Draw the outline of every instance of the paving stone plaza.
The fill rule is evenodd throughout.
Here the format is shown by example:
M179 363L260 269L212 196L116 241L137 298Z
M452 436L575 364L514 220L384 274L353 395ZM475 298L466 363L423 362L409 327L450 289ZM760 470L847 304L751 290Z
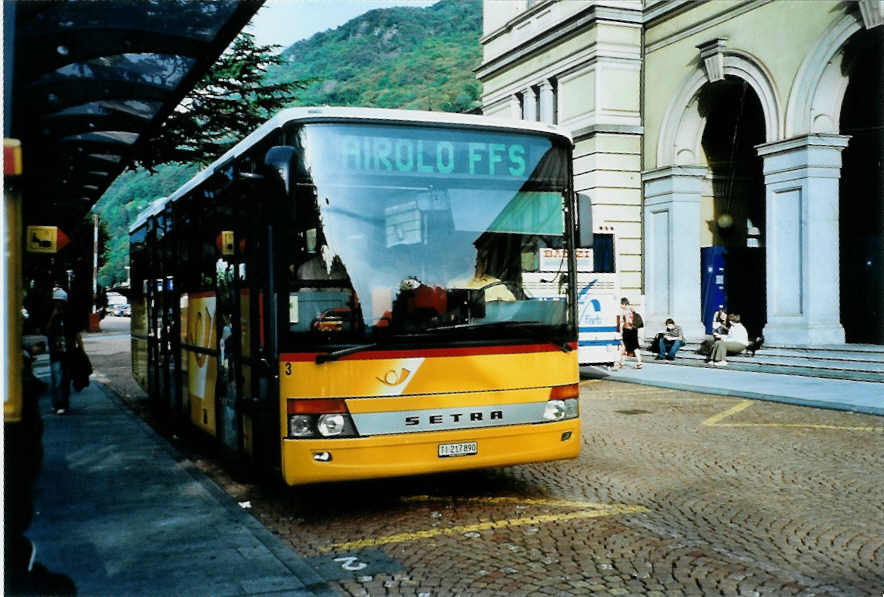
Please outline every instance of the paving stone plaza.
M292 594L411 595L875 595L884 588L884 501L884 422L881 417L645 386L606 380L584 380L581 390L583 446L579 459L465 473L292 489L234 478L215 457L183 439L141 430L166 448L152 448L151 454L174 451L180 464L218 490L214 499L226 503L227 515L201 514L207 519L243 523L229 508L241 509L251 522L235 533L237 549L217 552L247 559L244 567L226 569L207 557L191 559L188 570L207 566L214 594L263 594L274 587L255 578L245 585L227 582L224 574L242 574L250 557L268 558L251 568L250 579L268 565L278 589ZM97 374L109 401L145 414L128 373L127 336L107 333L88 339ZM79 527L71 521L49 568L96 583L94 570L84 576L84 559L69 555ZM174 512L152 503L153 527L166 530ZM75 402L71 419L89 420L91 406ZM126 575L100 576L110 595ZM118 587L141 595L136 582L130 578ZM55 522L73 510L69 506L51 514Z

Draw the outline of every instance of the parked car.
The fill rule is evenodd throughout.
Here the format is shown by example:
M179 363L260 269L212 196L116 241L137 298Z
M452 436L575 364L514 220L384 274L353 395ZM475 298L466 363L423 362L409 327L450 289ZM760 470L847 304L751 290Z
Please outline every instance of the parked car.
M119 304L112 307L112 315L119 317L131 317L131 309L129 304Z

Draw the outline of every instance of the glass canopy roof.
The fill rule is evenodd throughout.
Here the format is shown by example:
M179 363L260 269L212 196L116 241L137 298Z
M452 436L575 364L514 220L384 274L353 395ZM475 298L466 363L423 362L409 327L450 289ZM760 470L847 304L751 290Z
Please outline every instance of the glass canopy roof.
M55 217L59 222L82 217L127 164L140 143L148 143L156 129L260 7L262 1L238 0L67 0L29 0L4 6L4 17L14 8L14 31L5 23L4 32L14 35L14 56L5 55L4 67L13 66L11 108L6 111L5 135L21 140L25 163L23 187L26 209Z

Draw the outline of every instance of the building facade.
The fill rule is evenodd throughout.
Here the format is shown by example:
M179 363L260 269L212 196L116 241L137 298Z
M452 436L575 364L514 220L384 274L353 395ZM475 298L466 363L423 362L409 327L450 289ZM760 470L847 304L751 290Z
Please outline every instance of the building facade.
M740 312L751 333L763 333L769 345L815 345L854 342L884 344L884 157L884 68L884 4L879 0L712 0L484 0L483 62L475 71L483 87L483 110L490 117L538 120L559 124L573 133L575 188L592 197L595 222L613 227L617 237L617 263L622 293L643 306L648 332L654 331L672 316L692 338L703 335L702 311L716 281L702 282L704 271L721 266L728 311Z

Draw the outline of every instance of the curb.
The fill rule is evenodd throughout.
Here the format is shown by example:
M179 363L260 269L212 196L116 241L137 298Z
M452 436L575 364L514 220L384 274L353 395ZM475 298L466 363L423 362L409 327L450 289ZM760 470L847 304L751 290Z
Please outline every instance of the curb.
M731 396L784 403L793 405L884 416L884 406L879 407L836 402L824 401L752 391L665 381L653 381L636 378L614 377L593 367L581 367L581 377L585 376L582 370L593 369L601 374L601 379L677 390L681 390L720 396ZM875 383L873 382L852 382L856 383Z

